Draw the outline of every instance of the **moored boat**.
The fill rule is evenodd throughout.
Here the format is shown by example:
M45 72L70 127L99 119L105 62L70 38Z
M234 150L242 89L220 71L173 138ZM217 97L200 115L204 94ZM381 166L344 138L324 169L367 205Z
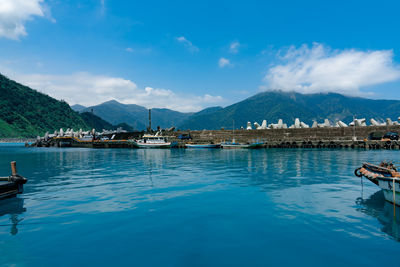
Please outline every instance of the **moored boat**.
M372 182L378 186L383 190L384 196L386 200L397 205L400 205L400 172L398 172L395 166L391 163L383 162L378 165L376 165L369 163L363 163L362 167L355 169L355 175L359 177L365 177Z
M263 147L265 143L260 142L246 143L247 144L239 143L235 142L235 139L233 139L232 142L225 142L221 143L221 147L225 149L233 149L250 148L261 148Z
M237 143L234 138L232 141L233 142L225 142L221 143L221 148L226 149L235 149L250 148L250 144L247 144Z
M219 144L185 144L185 147L188 148L219 148L222 146Z
M142 139L135 141L135 144L140 148L170 148L172 145L172 143L167 141L167 138L163 136L145 134Z

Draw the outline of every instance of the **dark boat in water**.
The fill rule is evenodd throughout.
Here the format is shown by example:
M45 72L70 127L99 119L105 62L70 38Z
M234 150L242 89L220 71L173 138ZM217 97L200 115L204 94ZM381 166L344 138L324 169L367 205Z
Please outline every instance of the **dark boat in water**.
M386 200L392 203L400 206L400 173L394 165L390 162L382 162L378 165L367 163L363 163L361 167L356 169L354 173L358 177L365 177L372 182L378 186L383 190L384 196Z
M10 176L6 177L0 177L0 199L17 195L23 193L23 186L27 181L27 179L18 174L17 173L16 168L16 164L15 162L11 162L11 167L12 173Z

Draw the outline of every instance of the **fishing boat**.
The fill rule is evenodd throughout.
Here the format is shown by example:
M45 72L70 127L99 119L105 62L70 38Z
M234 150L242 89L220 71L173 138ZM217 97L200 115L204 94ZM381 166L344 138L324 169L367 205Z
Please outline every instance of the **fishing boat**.
M381 162L378 166L370 163L363 163L361 167L356 169L354 173L358 177L365 177L372 182L378 186L383 190L384 196L387 201L400 206L400 173L394 165L390 162Z
M257 142L242 144L244 143L237 143L234 138L232 141L233 142L225 142L221 143L221 147L225 149L233 149L250 148L248 149L257 148L262 148L264 145L265 144L261 142Z
M221 148L226 149L236 149L249 148L250 146L250 144L237 143L234 138L232 141L233 142L222 142L221 144Z
M140 148L170 148L172 145L172 143L167 141L167 138L163 136L161 136L157 134L155 135L145 134L142 139L135 141L135 144Z
M220 148L221 146L221 144L188 144L190 143L184 145L186 146L184 147L189 148Z
M11 167L12 173L10 176L6 177L0 177L0 199L17 195L23 193L23 186L27 181L27 179L17 174L16 168L16 164L15 162L11 162Z

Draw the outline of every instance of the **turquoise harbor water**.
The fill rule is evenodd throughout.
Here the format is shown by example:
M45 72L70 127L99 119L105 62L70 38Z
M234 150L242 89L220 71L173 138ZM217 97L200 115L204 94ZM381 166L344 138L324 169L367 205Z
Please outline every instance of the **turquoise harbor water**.
M365 180L362 187L360 179L353 175L354 169L364 161L378 162L383 159L398 159L400 151L320 150L186 150L181 149L163 150L25 148L21 145L5 144L0 146L0 176L10 174L9 162L16 159L19 173L29 178L25 193L15 198L0 201L0 265L25 266L224 266L336 266L340 264L350 266L399 266L400 209L396 220L393 215L393 206L385 202L377 186Z

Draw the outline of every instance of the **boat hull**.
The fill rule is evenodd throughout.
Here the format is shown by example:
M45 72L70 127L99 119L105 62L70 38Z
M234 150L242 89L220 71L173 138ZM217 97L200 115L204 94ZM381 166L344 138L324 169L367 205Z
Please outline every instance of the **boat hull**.
M371 164L365 163L361 168L356 169L355 175L359 177L365 177L372 182L378 186L382 189L384 194L385 200L394 204L400 206L400 179L397 174L393 170L383 167Z
M250 148L250 145L248 144L221 144L221 147L224 149L243 149Z
M188 148L219 148L222 146L218 144L185 144L185 147Z
M168 142L169 143L159 143L161 144L153 143L136 143L137 147L140 148L171 148L172 144Z
M23 192L23 184L15 182L10 182L0 181L0 199L14 196Z
M393 179L389 178L378 178L378 185L383 191L385 199L389 202L396 204L396 205L400 206L400 184L398 180L396 180L393 184ZM394 187L393 189L393 185L394 183Z

